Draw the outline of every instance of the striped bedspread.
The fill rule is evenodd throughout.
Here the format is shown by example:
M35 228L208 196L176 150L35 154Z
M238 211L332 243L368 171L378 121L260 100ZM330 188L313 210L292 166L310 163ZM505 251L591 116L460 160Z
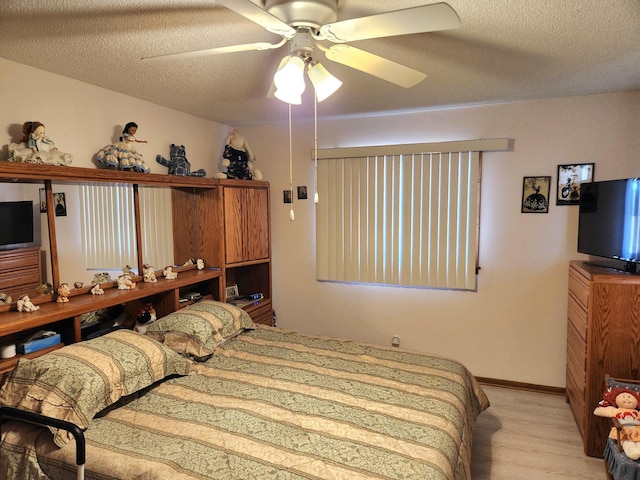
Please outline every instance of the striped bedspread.
M465 367L451 359L307 335L267 327L245 332L219 347L211 359L197 367L198 374L167 380L93 420L86 432L87 444L86 478L91 479L318 479L347 480L370 479L469 479L472 427L477 415L488 406L487 398ZM29 472L28 479L75 479L73 441L61 449L54 447L46 430L10 422L2 426L4 459L14 471Z

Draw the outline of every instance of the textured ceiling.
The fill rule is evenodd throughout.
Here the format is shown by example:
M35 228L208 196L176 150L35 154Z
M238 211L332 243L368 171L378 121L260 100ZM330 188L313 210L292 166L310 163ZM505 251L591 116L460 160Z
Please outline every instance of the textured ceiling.
M359 41L351 45L427 73L427 79L409 90L319 57L328 70L345 82L343 88L318 106L318 115L324 117L601 93L640 89L640 0L447 0L448 4L459 14L461 29ZM0 5L0 57L46 70L208 119L234 126L286 120L287 106L275 98L267 98L275 68L288 50L287 45L275 50L245 52L158 62L142 62L141 57L262 41L276 43L280 38L241 16L208 0L1 0ZM434 3L427 0L340 0L339 20ZM308 86L301 106L293 106L294 118L313 116L312 89Z

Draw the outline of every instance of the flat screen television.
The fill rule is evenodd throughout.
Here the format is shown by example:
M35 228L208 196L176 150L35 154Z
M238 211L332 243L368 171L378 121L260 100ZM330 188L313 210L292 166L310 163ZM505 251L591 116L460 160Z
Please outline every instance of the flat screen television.
M585 254L616 260L613 264L604 264L607 266L630 272L637 272L637 265L640 261L640 178L624 179L580 184L579 228L578 233L578 252Z
M16 248L22 248L40 245L40 213L34 209L38 206L32 201L10 201L8 202L0 202L0 250L6 250Z

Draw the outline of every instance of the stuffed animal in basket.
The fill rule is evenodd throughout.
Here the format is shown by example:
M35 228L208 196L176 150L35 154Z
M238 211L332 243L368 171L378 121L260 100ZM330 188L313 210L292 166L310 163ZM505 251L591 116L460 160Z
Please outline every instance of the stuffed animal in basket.
M226 169L226 173L219 172L213 177L222 179L261 180L262 176L261 172L255 168L255 157L242 134L235 128L227 139L224 151L222 164Z
M161 164L168 167L168 174L173 175L204 177L206 176L206 171L202 169L192 172L190 163L187 159L184 145L176 146L175 144L171 144L170 149L170 159L168 160L157 154L156 161Z
M603 395L603 399L594 410L594 414L598 416L617 419L622 427L620 434L620 440L622 448L627 456L632 460L636 460L640 458L640 411L638 411L638 407L640 400L640 392L624 387L615 387L607 390ZM617 429L613 427L610 434L610 438L617 439Z

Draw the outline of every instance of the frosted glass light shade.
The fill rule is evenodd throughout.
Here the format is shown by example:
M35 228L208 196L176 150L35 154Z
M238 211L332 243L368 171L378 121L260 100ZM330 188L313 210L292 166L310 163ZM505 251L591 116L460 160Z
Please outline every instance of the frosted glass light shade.
M274 93L275 97L284 102L296 105L300 105L302 102L300 93L297 93L291 90L281 89L277 89Z
M341 81L327 71L325 67L319 63L314 64L309 66L308 71L308 75L314 87L317 100L320 102L329 97L342 86L342 81Z
M305 88L304 75L305 64L301 57L291 55L282 68L279 69L274 76L274 83L278 90L289 91L293 92L296 94L301 95Z

